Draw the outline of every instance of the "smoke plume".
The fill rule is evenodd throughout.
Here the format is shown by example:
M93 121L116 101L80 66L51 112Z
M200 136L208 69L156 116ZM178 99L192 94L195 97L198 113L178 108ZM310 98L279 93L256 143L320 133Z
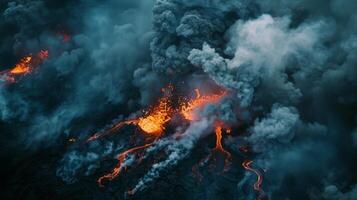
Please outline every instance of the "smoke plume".
M1 165L1 173L4 180L4 199L238 199L302 199L351 200L357 198L357 161L357 54L357 3L347 0L288 1L284 0L130 0L64 0L60 1L28 0L2 0L0 4L0 105L1 155L5 163ZM48 53L43 59L38 52ZM16 66L26 70L18 72Z

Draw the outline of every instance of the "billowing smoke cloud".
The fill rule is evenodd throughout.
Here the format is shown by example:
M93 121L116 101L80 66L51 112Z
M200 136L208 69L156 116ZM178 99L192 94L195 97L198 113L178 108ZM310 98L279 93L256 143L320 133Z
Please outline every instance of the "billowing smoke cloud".
M256 179L255 175L241 167L242 160L248 159L253 161L252 167L260 171L264 178L262 189L267 199L356 199L356 193L357 103L357 25L356 3L346 0L289 1L253 0L163 0L119 1L111 0L97 1L68 0L63 1L15 0L0 2L0 38L0 70L10 69L23 56L47 49L50 55L34 72L23 77L12 85L0 79L0 105L1 155L9 162L2 167L7 198L48 199L48 195L74 199L99 197L103 199L123 199L125 191L131 189L137 199L147 198L216 199L254 199L257 195L252 186ZM178 129L168 128L166 134L142 153L143 162L155 161L150 166L117 178L103 189L95 186L97 178L110 170L118 154L138 143L138 139L130 134L135 131L132 126L102 140L91 143L84 142L88 136L109 124L111 120L137 115L138 111L153 104L161 95L161 88L170 83L185 92L191 80L204 87L208 78L227 90L229 95L217 105L205 107L204 114L209 118L222 120L232 126L233 134L228 137L224 135L222 143L232 153L233 165L228 178L219 179L214 176L201 182L202 186L192 184L191 167L199 162L201 154L214 146L212 132L213 120L202 120L183 125ZM124 166L134 168L135 158L127 157ZM248 146L249 154L237 153L242 144Z
M270 87L275 89L274 93L283 93L288 101L296 101L301 95L300 90L291 83L283 73L286 70L289 59L294 59L298 62L303 62L309 56L316 56L317 58L309 58L313 61L324 58L323 53L313 53L318 46L317 41L324 35L318 34L323 31L321 22L313 24L309 24L301 26L295 29L288 29L290 22L289 18L284 18L274 19L269 15L263 15L257 19L244 22L240 20L230 28L227 34L231 37L226 49L226 54L234 56L233 59L224 59L213 49L205 43L202 50L193 49L188 59L196 66L202 66L204 71L220 84L238 91L238 97L241 101L241 105L245 107L250 105L253 99L255 89L261 79L265 83L275 85L266 85L266 87ZM276 99L282 99L279 95ZM322 63L315 63L318 65Z
M181 160L187 157L191 152L198 140L202 138L207 132L211 125L212 127L213 120L203 119L202 121L195 123L191 124L187 129L180 137L178 140L173 140L168 144L166 144L166 153L168 154L167 159L158 163L154 164L147 174L145 175L131 191L131 193L135 193L144 189L148 183L152 182L152 181L160 176L160 172L167 169L175 166ZM162 149L161 145L158 146Z
M254 125L251 129L251 134L247 139L252 146L253 150L257 152L264 152L268 151L278 145L277 143L289 143L293 138L295 133L294 132L299 119L299 116L293 108L285 107L279 107L278 105L274 105L272 109L271 113L269 113L268 117L264 119L255 121Z

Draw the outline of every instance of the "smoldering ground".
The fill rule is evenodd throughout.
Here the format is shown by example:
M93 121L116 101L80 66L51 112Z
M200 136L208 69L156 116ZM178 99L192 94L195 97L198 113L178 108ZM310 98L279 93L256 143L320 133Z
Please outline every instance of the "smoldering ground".
M50 56L34 72L23 77L13 85L2 80L0 87L1 169L4 185L2 194L9 199L120 199L129 198L125 193L128 189L139 188L133 199L256 199L256 194L252 187L257 177L240 165L247 155L242 155L237 148L243 144L251 148L248 158L254 161L253 166L264 171L263 190L267 199L357 199L356 191L357 105L357 66L356 3L350 0L306 1L201 0L97 1L68 0L64 1L20 0L0 2L1 17L0 22L0 70L11 68L21 57L47 48ZM118 134L90 144L82 144L88 136L104 127L129 116L154 103L161 95L161 88L170 83L176 85L200 82L203 87L207 78L230 91L229 97L212 108L206 108L208 118L189 126L183 139L178 141L167 136L147 152L164 151L159 163L146 162L109 183L103 188L98 187L96 180L116 164L115 156L132 145L132 127L126 127ZM202 168L203 181L198 185L190 170L214 145L214 137L208 123L210 117L223 118L233 125L235 134L224 138L223 145L233 154L232 169L221 176ZM69 35L71 39L64 41L63 34ZM175 134L175 129L166 135Z

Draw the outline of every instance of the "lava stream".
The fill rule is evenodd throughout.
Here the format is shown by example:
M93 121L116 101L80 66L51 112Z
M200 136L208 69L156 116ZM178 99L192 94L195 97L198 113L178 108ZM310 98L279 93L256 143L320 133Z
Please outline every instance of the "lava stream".
M87 142L93 141L105 136L111 134L116 131L122 128L123 126L132 124L136 125L137 124L137 120L135 119L133 120L129 120L120 122L114 125L114 126L107 130L103 133L102 134L99 132L94 134L94 135L87 139Z
M217 151L221 152L229 158L231 157L231 154L223 148L222 143L222 128L221 126L217 126L215 127L216 141L216 148L215 146L214 150Z
M218 103L228 92L224 91L218 94L201 95L199 89L195 89L196 95L195 99L190 100L185 98L186 102L178 102L180 107L174 108L172 101L172 96L171 92L173 88L169 86L167 91L164 87L165 96L160 99L157 105L146 110L141 117L128 120L117 123L106 131L97 133L90 137L87 141L92 141L115 132L124 126L129 125L136 125L141 130L140 132L147 136L151 136L148 139L156 141L160 138L165 131L167 125L175 114L182 115L185 120L194 121L200 120L196 112L199 109L201 109L208 104ZM125 162L129 154L134 154L136 158L139 154L137 152L149 147L154 143L151 143L129 149L118 155L118 163L114 169L109 173L103 176L98 179L98 185L103 186L103 181L110 181L117 177L127 165ZM225 126L222 122L215 122L216 143L215 147L212 151L207 160L213 156L218 152L222 154L225 158L224 169L227 169L231 159L231 154L222 147L222 129L224 129L227 134L230 134L230 129ZM139 158L136 162L141 162Z
M225 167L224 171L227 171L229 167L231 158L231 154L226 150L223 148L222 143L222 125L217 124L215 128L216 140L216 145L214 149L213 150L214 152L218 152L222 153L225 157ZM227 132L227 130L231 130L229 129L228 129L225 131Z
M160 99L158 105L149 110L141 117L134 119L123 121L116 124L112 127L102 133L96 133L86 140L89 142L105 136L113 133L117 131L126 125L137 125L141 129L143 133L148 135L157 137L162 135L165 129L166 123L170 121L173 113L173 110L170 105L169 99L166 97Z
M165 129L165 127L166 123L170 121L172 117L174 111L170 104L170 100L169 99L165 97L160 100L158 106L155 107L142 117L141 116L138 120L138 125L142 131L143 130L146 133L150 135L158 136L162 135Z
M258 198L259 199L260 199L260 195L261 197L264 193L264 192L261 187L262 185L263 179L262 174L258 171L260 170L253 169L251 166L251 164L254 162L251 160L245 160L242 164L242 165L245 169L254 173L257 175L257 180L254 184L253 186L254 190L258 191L260 194Z
M214 104L219 102L227 93L227 91L224 91L219 94L203 95L202 96L199 89L195 89L196 96L195 99L193 99L187 102L183 102L180 109L180 112L185 119L191 121L195 121L199 120L199 117L196 113L198 109L202 109L208 104Z
M135 153L140 150L147 148L153 144L154 143L150 143L148 144L147 144L129 149L120 154L119 154L117 158L119 162L118 163L111 173L104 175L97 180L98 184L101 186L103 186L103 181L108 180L110 181L114 179L119 175L123 168L125 169L125 166L123 166L123 163L128 155L134 153Z

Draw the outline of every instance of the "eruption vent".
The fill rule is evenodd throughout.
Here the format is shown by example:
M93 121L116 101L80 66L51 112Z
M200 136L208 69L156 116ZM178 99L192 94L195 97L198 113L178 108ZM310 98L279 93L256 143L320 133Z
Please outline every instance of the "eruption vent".
M171 120L172 115L174 111L171 106L170 104L170 100L168 98L164 97L159 102L158 106L154 107L153 109L148 111L145 115L145 116L139 118L137 123L141 130L145 133L152 135L158 136L162 135L165 129L165 124Z
M142 132L147 135L152 136L158 137L162 135L165 129L165 125L170 121L174 113L174 109L173 109L170 101L171 91L171 87L168 89L163 89L163 90L167 96L161 98L156 106L152 107L145 111L143 116L137 118L125 120L118 123L101 133L101 132L96 133L86 141L89 142L113 133L117 131L126 125L135 125L139 127Z

